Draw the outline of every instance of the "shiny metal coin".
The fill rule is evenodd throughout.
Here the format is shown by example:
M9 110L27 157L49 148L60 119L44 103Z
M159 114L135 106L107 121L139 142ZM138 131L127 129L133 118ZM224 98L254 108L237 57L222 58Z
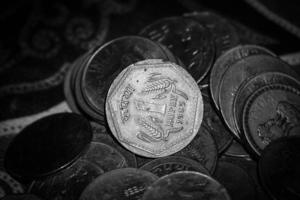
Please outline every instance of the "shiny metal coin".
M184 157L176 156L167 156L169 157L159 158L154 160L142 166L140 169L146 170L151 172L159 177L175 172L182 171L196 171L204 174L209 175L209 174L208 170L199 163L193 160Z
M202 121L203 113L203 105L201 93L194 79L181 67L175 64L158 60L152 60L150 59L133 64L122 71L114 81L109 90L106 103L106 113L109 126L113 134L122 145L131 151L142 156L149 157L161 157L169 155L179 151L189 144L198 132Z
M281 137L296 135L300 135L300 87L296 88L280 84L272 84L261 88L250 96L245 105L243 112L243 135L252 152L259 156L262 150L272 141Z
M86 187L90 183L100 175L104 173L104 171L96 165L88 161L81 159L68 168L56 174L46 178L33 181L29 188L29 192L41 197L46 200L52 200L56 199L65 200L78 200L82 192Z
M79 200L90 200L94 199L101 200L129 200L136 199L136 200L140 199L145 191L158 177L150 172L139 169L129 168L122 168L124 169L119 169L108 172L100 176L89 185L83 192Z
M256 55L271 55L275 56L275 54L274 54L268 50L262 47L254 45L240 45L229 50L219 57L214 64L211 71L210 76L210 90L212 97L213 100L218 110L219 108L219 101L218 96L219 98L220 83L222 79L224 74L229 67L239 61L249 56Z
M18 181L13 178L7 173L4 171L0 171L0 197L1 199L7 195L16 194L20 194L24 193L24 189L22 185Z
M160 178L152 184L144 194L142 200L176 200L191 199L196 200L200 199L211 200L230 200L230 197L225 188L218 182L214 179L208 176L198 172L186 171L176 172L169 175L164 176Z
M215 54L215 50L214 43L212 39L211 35L207 28L198 23L197 21L190 18L178 17L170 17L161 19L149 25L143 29L140 33L140 35L149 38L154 41L162 44L166 46L177 57L183 62L185 68L193 77L198 83L204 78L210 69L214 60Z
M284 137L286 138L281 138L272 142L263 150L261 158L259 161L259 175L263 184L263 185L273 199L282 200L298 200L300 197L300 156L300 137Z
M55 173L65 168L78 159L88 147L92 139L92 131L89 122L80 115L72 113L59 113L61 114L56 114L45 117L24 128L13 140L10 144L6 152L5 159L5 168L12 176L22 179L32 179L50 175Z

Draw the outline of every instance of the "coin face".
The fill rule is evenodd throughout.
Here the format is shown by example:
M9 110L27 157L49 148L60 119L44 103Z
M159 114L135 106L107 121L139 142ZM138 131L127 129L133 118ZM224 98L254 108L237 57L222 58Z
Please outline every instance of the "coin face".
M300 90L293 87L280 84L272 84L261 88L249 97L245 105L243 113L243 129L245 138L250 146L252 151L257 155L260 155L261 151L272 141L281 137L296 135L300 135Z
M193 160L184 157L176 156L168 156L170 157L159 158L149 162L141 167L140 169L146 170L151 172L159 177L175 172L180 171L196 171L204 174L209 175L209 174L208 170L199 163Z
M300 175L299 171L300 165L300 150L299 148L300 144L300 140L299 136L295 137L296 136L281 138L277 140L272 142L263 150L258 169L261 180L263 185L270 195L275 199L282 200L286 199L295 200L300 198Z
M72 113L61 113L48 116L33 123L22 130L13 140L10 144L6 152L4 164L5 164L5 169L12 175L22 179L33 179L49 175L61 170L68 166L80 157L82 153L86 150L92 139L92 131L89 122L80 115Z
M121 72L115 80L109 90L106 103L106 113L109 126L113 134L124 147L137 154L147 157L161 157L173 154L188 145L197 133L201 124L203 115L203 105L201 93L196 83L190 75L181 67L171 63L158 60L147 60L131 65Z
M215 56L215 52L214 43L211 36L209 30L200 24L195 20L190 18L176 17L170 17L161 19L149 25L143 29L140 33L140 35L149 38L154 41L162 44L166 46L176 56L182 61L184 65L186 70L190 73L197 82L199 82L204 79L204 78L210 69Z
M13 178L7 173L4 171L0 171L0 196L1 200L4 196L11 194L19 194L24 193L24 189L22 185L17 181Z
M104 200L123 200L140 199L145 191L158 177L150 172L139 169L129 168L122 168L124 169L119 169L108 172L100 176L89 185L83 192L79 200L89 200L93 199Z
M218 182L212 178L208 176L198 172L186 171L176 172L169 175L164 176L160 178L151 185L145 193L142 200L180 200L189 198L190 199L224 200L229 200L230 198L225 188Z
M77 200L87 185L100 175L104 173L104 171L96 165L88 161L84 160L79 160L68 168L52 176L46 178L33 181L29 188L30 193L32 193L45 199L60 199Z
M219 94L220 86L219 86L225 72L230 66L242 59L249 56L254 55L272 55L276 56L273 53L266 49L255 45L245 45L241 46L242 45L235 47L227 51L217 59L212 68L210 75L210 89L213 101L214 101L216 107L219 109L219 98L218 100Z

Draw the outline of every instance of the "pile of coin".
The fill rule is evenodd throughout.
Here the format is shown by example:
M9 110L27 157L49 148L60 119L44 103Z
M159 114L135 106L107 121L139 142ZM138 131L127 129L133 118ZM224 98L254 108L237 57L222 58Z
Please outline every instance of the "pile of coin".
M298 75L272 52L262 47L254 45L242 45L234 28L229 22L217 14L209 12L202 12L160 19L141 30L138 36L126 36L117 38L89 51L72 63L65 79L64 90L67 102L74 113L67 113L52 115L37 121L24 129L14 138L7 149L4 162L6 171L23 185L28 194L7 196L6 199L25 199L30 196L47 200L60 199L74 200L111 199L119 200L134 199L146 200L217 199L223 200L256 199L268 199L272 197L276 199L299 199L300 187L299 131L300 125L300 87Z

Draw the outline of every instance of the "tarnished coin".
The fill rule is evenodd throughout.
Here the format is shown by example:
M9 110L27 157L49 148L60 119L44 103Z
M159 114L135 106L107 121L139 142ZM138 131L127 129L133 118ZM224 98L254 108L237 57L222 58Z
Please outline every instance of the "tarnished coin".
M219 97L220 83L223 77L223 75L229 67L237 62L242 59L249 56L256 55L271 55L275 56L275 54L274 54L268 50L262 47L254 45L240 45L229 50L219 57L214 64L211 71L210 76L210 89L213 101L214 101L216 107L219 109Z
M97 142L92 142L88 150L82 157L82 158L87 160L95 164L100 168L104 170L105 172L110 171L115 169L128 167L128 164L125 158L119 151L112 147L106 144Z
M201 93L194 79L181 67L175 64L158 60L152 60L150 59L131 65L121 72L115 80L109 90L106 103L106 113L109 126L113 134L124 147L137 154L147 157L161 157L169 155L181 150L190 143L197 133L201 124L203 115L203 105Z
M36 196L37 195L29 194L17 194L15 195L8 195L2 198L1 200L42 200L42 199Z
M151 172L159 177L179 171L196 171L204 174L209 175L209 174L208 170L199 163L193 160L184 157L176 156L168 156L170 157L159 158L147 163L148 164L143 165L140 169L146 170Z
M5 169L13 176L23 179L31 179L38 178L52 174L65 168L79 158L89 145L92 139L92 131L89 122L80 115L72 113L61 113L45 117L24 128L13 140L10 144L6 152L4 164L5 164Z
M105 99L108 90L112 82L121 71L128 66L138 61L149 59L159 59L168 60L169 58L160 46L154 42L146 38L135 36L127 36L115 39L105 44L98 49L92 54L87 63L83 71L81 83L82 94L88 104L91 108L104 115Z
M218 182L212 178L208 176L198 172L186 171L176 172L169 175L164 176L160 178L152 184L144 194L142 200L177 200L190 199L196 200L200 199L211 200L230 200L230 197L225 188Z
M215 13L211 12L194 12L192 13L188 13L183 16L188 17L190 17L196 20L202 25L203 25L208 28L213 36L214 42L215 40L216 51L216 55L217 57L224 53L227 50L239 44L239 38L237 33L235 29L225 18L220 16Z
M24 193L24 189L22 185L8 174L6 172L2 171L0 171L0 199L1 199L5 196L11 194L19 194Z
M29 188L29 192L41 197L46 200L52 200L56 199L65 200L78 200L82 192L89 183L90 183L100 175L105 172L100 168L94 164L88 161L84 160L79 160L68 168L54 175L50 176L46 178L33 181Z
M256 187L254 181L247 172L242 168L237 165L224 161L219 161L216 170L214 174L214 178L220 182L227 190L231 198L231 200L252 200L257 199L258 195L256 189Z
M234 98L237 93L239 88L243 83L243 82L248 80L257 75L266 72L279 72L286 73L292 76L296 75L294 71L286 64L277 58L271 56L265 55L257 55L255 56L251 56L243 59L228 68L224 74L220 84L219 102L220 110L225 122L230 130L239 138L238 132L235 128L235 122L233 112L233 104Z
M206 75L210 69L214 60L215 54L215 50L214 43L209 30L200 24L195 20L190 18L178 17L170 17L161 19L149 25L143 29L140 33L140 35L149 38L154 41L160 43L164 45L168 48L182 61L184 65L186 70L190 73L197 82L200 82Z
M89 185L83 192L79 200L91 200L95 199L100 200L133 200L131 199L139 200L142 196L145 191L158 177L150 172L144 170L131 168L122 168L124 169L119 169L108 172L100 176Z
M250 158L250 156L245 149L238 141L234 140L233 140L232 144L229 147L224 153L224 155L232 157L243 158Z
M245 105L243 112L243 130L245 139L249 145L251 151L257 155L260 155L261 151L272 141L281 137L295 135L300 135L300 92L299 87L297 88L280 84L273 84L262 87L250 96Z
M291 136L293 137L289 137L281 138L277 140L272 142L263 150L261 158L259 161L259 175L263 185L273 199L282 200L296 200L300 199L300 147L300 137Z

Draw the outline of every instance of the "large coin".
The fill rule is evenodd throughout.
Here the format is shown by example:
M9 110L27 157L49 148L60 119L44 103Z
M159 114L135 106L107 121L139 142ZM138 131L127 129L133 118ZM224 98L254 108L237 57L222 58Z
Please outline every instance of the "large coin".
M198 23L197 21L190 18L178 17L172 17L168 18L161 19L149 25L143 29L139 34L143 36L149 38L154 41L161 43L171 50L183 63L186 69L193 77L199 83L206 75L210 69L215 56L215 50L213 41L210 33L207 28Z
M219 86L222 79L223 75L228 68L235 63L244 58L253 55L261 55L259 54L268 55L274 55L273 53L264 48L258 46L252 45L241 45L227 51L217 59L212 68L210 75L210 89L213 101L214 101L216 107L219 109L219 101L218 101L220 86Z
M84 69L81 82L82 82L81 87L83 95L90 107L104 115L105 99L108 90L112 82L119 73L126 67L138 61L149 59L160 59L167 60L169 59L165 52L159 45L152 41L148 39L136 36L126 36L111 41L105 44L95 51L89 59Z
M281 72L286 73L291 75L295 75L295 72L286 64L277 58L271 56L265 55L257 55L255 56L251 56L244 59L229 67L224 74L222 80L220 84L219 102L220 110L225 122L231 131L239 138L238 132L235 128L235 122L233 112L233 104L235 96L239 88L244 82L261 73L268 72Z
M225 188L218 182L212 178L199 172L185 171L182 172L176 172L162 177L152 184L145 193L142 200L180 200L187 199L196 200L200 199L211 200L231 200Z
M243 128L244 136L252 150L256 155L260 155L261 151L272 141L281 137L295 135L300 135L300 93L299 86L297 89L293 87L280 84L273 84L262 87L250 96L245 105L243 112Z
M81 195L80 200L134 200L139 200L142 196L146 189L156 180L157 180L157 176L150 172L138 169L130 168L122 168L124 169L119 169L108 172L100 176L87 187Z
M209 174L208 170L199 163L193 160L184 157L176 156L168 156L170 157L159 158L147 163L148 164L143 165L140 169L146 170L151 172L159 177L175 172L180 171L195 171L200 172L204 174L209 175Z
M281 138L271 143L263 150L261 158L259 161L259 174L263 185L274 199L281 200L296 200L300 199L300 155L300 137L294 137L289 137Z
M24 193L24 189L22 185L8 174L6 172L2 171L0 171L0 199L1 199L5 196L11 194L19 194Z
M159 60L147 60L131 65L121 72L115 80L109 90L106 103L106 113L109 126L113 134L121 144L134 153L147 157L161 157L169 155L181 150L190 143L197 133L201 124L203 115L203 105L201 93L194 79L181 67L172 63L166 62Z
M88 184L92 182L95 178L104 173L104 171L100 168L94 164L88 161L80 159L82 160L79 160L68 168L62 171L57 174L50 176L46 178L33 181L29 188L29 192L41 197L46 200L52 200L56 199L65 200L78 200L78 199L82 192Z
M49 175L57 172L68 166L80 157L82 153L86 150L92 139L92 131L89 122L84 118L79 115L72 113L61 113L45 117L24 128L13 140L10 144L6 152L5 159L5 169L11 174L16 177L24 179L31 179Z

